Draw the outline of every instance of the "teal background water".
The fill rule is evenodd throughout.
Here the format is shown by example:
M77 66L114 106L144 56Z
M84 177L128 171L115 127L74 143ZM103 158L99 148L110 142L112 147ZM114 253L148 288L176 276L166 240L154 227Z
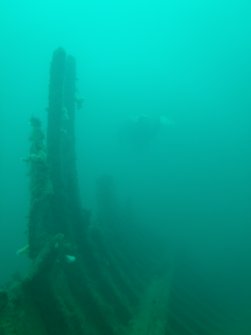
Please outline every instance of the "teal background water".
M95 220L95 203L96 179L105 172L115 177L119 194L123 200L131 198L143 237L153 235L153 244L160 240L181 249L185 249L215 284L215 290L230 292L239 301L246 304L251 295L249 284L251 277L250 263L251 207L251 158L250 153L251 131L251 42L251 5L249 1L240 0L232 1L148 1L133 0L121 1L3 1L0 6L1 55L0 60L0 162L0 181L1 185L0 210L0 255L1 273L0 282L5 282L13 272L22 270L26 265L25 259L16 255L16 250L26 244L26 223L29 203L27 169L21 158L27 155L29 148L29 118L33 115L40 117L45 125L50 60L53 50L60 45L77 58L79 96L84 97L83 109L77 112L77 148L79 177L84 206L91 209ZM131 118L142 114L152 117L165 115L171 121L148 148L138 152L122 146L118 138L121 127Z

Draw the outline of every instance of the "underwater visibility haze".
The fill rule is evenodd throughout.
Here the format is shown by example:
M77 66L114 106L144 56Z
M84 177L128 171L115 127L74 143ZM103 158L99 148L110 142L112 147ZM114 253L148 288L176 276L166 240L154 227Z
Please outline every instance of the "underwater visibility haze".
M0 285L21 280L30 267L30 261L22 250L27 244L27 223L30 203L29 184L29 169L24 161L30 151L30 120L41 120L41 126L46 132L51 57L56 48L63 48L77 60L75 131L76 164L81 202L88 212L91 227L110 225L108 230L119 224L125 239L125 250L132 252L143 252L145 264L155 264L147 275L165 272L165 266L170 267L165 257L177 258L177 288L196 287L212 296L221 314L224 331L217 334L251 334L251 98L251 3L246 0L189 0L154 0L33 1L1 0L0 9L1 49L0 74L0 179L1 185L0 208L0 254L1 266ZM137 325L126 334L173 334L155 324L154 331ZM169 329L176 329L174 334L196 334L200 325L185 331L172 324ZM146 298L139 305L152 302L154 293L160 294L153 283ZM183 325L186 321L186 313L181 313L174 296L173 314L177 313ZM77 259L71 249L66 255L68 266ZM145 318L153 313L143 309ZM216 334L208 330L197 334ZM163 305L156 313L163 314ZM67 110L63 116L68 122ZM194 278L193 271L200 274ZM105 263L109 269L109 260Z

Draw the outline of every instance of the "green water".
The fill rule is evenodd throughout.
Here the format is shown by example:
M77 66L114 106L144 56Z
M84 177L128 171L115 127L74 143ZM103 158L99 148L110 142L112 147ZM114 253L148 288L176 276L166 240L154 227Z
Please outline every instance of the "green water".
M61 45L77 58L79 96L84 98L84 105L77 115L77 151L80 186L84 205L91 210L95 219L96 181L101 174L109 174L113 176L123 200L130 199L138 218L136 229L141 230L143 238L153 237L153 244L168 245L186 252L214 286L215 292L221 294L230 305L250 310L251 250L250 242L251 230L251 157L250 153L251 135L251 20L251 4L248 0L162 1L158 0L94 1L10 1L2 0L0 7L1 54L0 61L0 180L1 186L0 209L0 250L1 272L0 282L4 282L16 271L22 271L26 266L26 260L16 256L16 250L26 244L26 216L28 212L28 188L27 169L22 159L28 152L29 117L33 115L40 117L45 124L50 59L53 50ZM151 120L164 116L168 121L155 137L142 148L135 148L131 143L131 138L127 138L128 143L121 143L119 136L127 122L145 114Z

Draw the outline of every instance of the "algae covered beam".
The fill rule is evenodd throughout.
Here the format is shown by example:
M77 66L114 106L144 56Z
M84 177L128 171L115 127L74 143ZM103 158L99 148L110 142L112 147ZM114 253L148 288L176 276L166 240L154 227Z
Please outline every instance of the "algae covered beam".
M75 135L74 135L76 96L76 89L75 85L76 79L76 70L75 59L71 56L67 55L63 48L59 48L54 52L51 64L50 73L49 96L48 116L47 139L48 161L49 175L53 188L54 195L52 204L53 220L51 228L53 233L61 233L71 238L79 234L74 231L73 222L77 225L81 219L81 209L77 181L75 150Z
M48 119L47 138L47 146L48 158L49 172L51 180L53 184L54 192L59 192L62 188L62 165L61 161L62 151L62 138L64 111L64 90L65 76L66 56L66 52L61 48L55 51L52 59L50 71L49 94Z
M48 115L46 141L42 129L40 121L35 118L31 119L32 132L30 137L31 141L31 146L29 158L31 187L31 200L28 231L29 237L29 253L31 258L34 259L44 247L44 244L48 242L52 237L58 234L62 234L71 244L76 244L78 239L83 239L84 227L87 220L81 207L77 179L75 151L75 135L76 81L76 67L74 58L70 56L60 47L53 54L50 69L50 73L48 105Z
M54 188L55 194L65 193L70 191L72 196L76 197L78 193L76 184L75 151L75 140L74 135L76 95L75 80L76 82L76 69L75 60L72 56L68 56L61 47L54 52L51 64L50 73L49 95L48 118L47 140L49 172Z
M67 55L63 48L59 48L54 52L51 64L50 73L49 95L48 118L47 143L48 151L48 160L50 175L56 193L57 192L65 192L69 190L76 193L76 180L75 157L74 147L75 145L74 133L75 117L76 93L76 70L75 59L71 56Z

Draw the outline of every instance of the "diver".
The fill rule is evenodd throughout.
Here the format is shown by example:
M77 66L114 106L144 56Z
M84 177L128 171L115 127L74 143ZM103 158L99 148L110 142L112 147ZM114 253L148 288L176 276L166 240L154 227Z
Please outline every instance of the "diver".
M149 147L158 137L163 129L167 126L174 124L164 116L159 116L155 117L146 115L142 113L141 115L128 119L126 123L123 126L121 130L119 135L120 139L120 142L124 145L137 149L141 149Z

